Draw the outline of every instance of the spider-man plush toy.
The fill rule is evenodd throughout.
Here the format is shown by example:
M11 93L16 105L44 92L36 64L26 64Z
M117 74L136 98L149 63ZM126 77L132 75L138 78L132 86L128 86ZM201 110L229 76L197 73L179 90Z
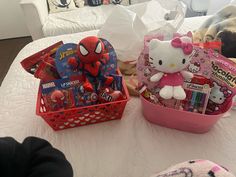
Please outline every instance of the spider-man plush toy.
M104 76L102 72L101 71L101 66L102 64L106 64L109 59L109 57L108 53L105 53L105 48L103 43L98 37L94 36L90 36L85 38L79 42L77 49L77 53L79 62L79 65L77 62L75 58L70 58L68 62L72 67L76 68L78 67L85 71L84 79L85 83L84 84L84 88L87 90L93 91L93 87L86 75L92 76L95 80L99 80L103 82L106 86L110 85L113 81L113 77L109 76Z

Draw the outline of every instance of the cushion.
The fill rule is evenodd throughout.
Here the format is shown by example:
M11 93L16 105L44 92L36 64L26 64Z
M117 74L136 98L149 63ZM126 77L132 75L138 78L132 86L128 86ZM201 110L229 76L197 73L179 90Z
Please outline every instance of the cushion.
M122 0L120 4L126 6L130 5L131 4L131 0Z
M112 3L117 5L118 4L122 5L127 6L131 4L131 0L111 0L111 4Z
M103 5L109 5L110 4L110 0L103 0Z
M102 5L102 0L88 0L88 5L91 6L97 6Z
M50 13L55 13L65 11L72 10L76 8L75 4L73 0L48 0L49 10Z
M83 0L74 0L76 7L80 8L83 7L84 7L85 3L85 1Z

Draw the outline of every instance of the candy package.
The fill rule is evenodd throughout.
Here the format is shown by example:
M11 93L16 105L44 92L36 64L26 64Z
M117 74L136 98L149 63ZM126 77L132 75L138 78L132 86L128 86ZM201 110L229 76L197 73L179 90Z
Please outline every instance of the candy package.
M152 90L152 91L148 89L146 85L142 84L140 84L139 88L137 88L140 94L141 95L146 99L151 102L155 104L163 105L160 103L158 96L159 97L158 95L159 89L156 94L154 90Z
M213 82L214 86L212 89L207 107L206 113L209 114L219 114L224 112L228 110L232 103L233 97L235 96L236 92L236 64L227 58L221 55L212 52L212 61L211 66L212 72L211 79Z
M40 79L44 82L48 82L54 80L61 78L60 77L56 69L55 64L54 65L48 62L48 60L44 59L46 60L44 60L39 63L37 68L34 74L34 77ZM46 58L52 58L50 57L46 56L48 57Z
M99 92L99 103L105 103L115 101L119 101L124 99L124 97L121 91L117 90L114 90L110 88L103 88L105 89L101 89Z
M114 80L111 86L111 88L115 89L113 90L118 90L122 92L123 90L123 85L122 80L123 82L123 77L121 75L115 74L110 75L114 78Z

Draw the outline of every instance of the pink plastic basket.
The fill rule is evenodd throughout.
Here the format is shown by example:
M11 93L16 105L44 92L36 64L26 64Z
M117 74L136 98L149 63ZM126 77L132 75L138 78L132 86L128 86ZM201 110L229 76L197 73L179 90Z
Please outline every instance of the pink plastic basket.
M154 104L148 101L140 95L142 105L143 113L144 117L149 121L155 124L166 127L170 128L189 132L194 133L204 133L209 131L214 125L223 115L224 114L212 115L208 115L195 113L184 111L169 108Z

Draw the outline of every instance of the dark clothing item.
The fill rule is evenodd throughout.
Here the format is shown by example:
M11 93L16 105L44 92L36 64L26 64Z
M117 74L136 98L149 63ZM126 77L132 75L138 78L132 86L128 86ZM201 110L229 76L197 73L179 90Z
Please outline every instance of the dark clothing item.
M34 137L30 137L25 139L22 144L19 143L12 138L6 137L8 138L0 138L0 176L3 177L72 177L73 173L72 168L70 164L66 159L63 153L56 149L51 146L50 143L45 140Z

